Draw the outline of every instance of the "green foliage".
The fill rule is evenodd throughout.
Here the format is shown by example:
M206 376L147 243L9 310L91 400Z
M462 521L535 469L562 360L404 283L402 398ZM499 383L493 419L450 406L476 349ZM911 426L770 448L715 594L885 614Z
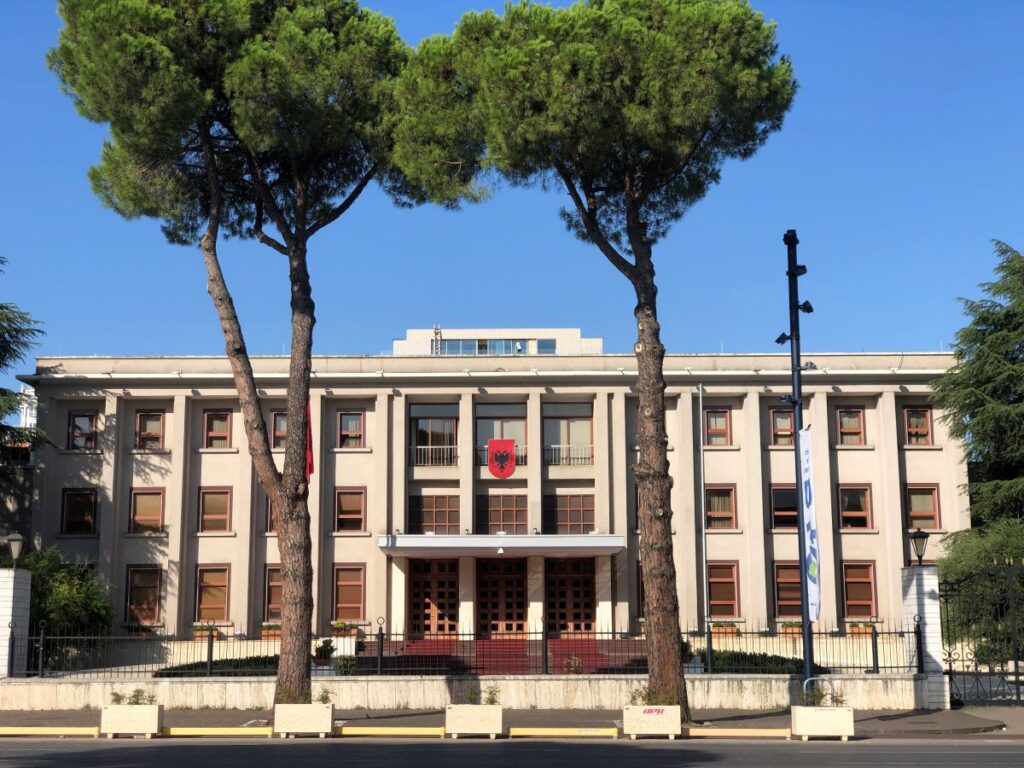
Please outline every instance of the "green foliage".
M279 659L278 655L217 659L212 662L211 667L214 676L222 677L241 676L273 676L277 674ZM153 673L154 677L162 678L167 677L205 677L207 673L207 661L198 661L164 668Z
M994 520L983 527L955 532L944 537L942 543L945 554L938 562L940 576L943 581L957 582L982 572L994 565L1002 565L1010 561L1017 564L1024 564L1024 520L1008 518Z
M483 704L488 705L496 705L500 704L500 687L496 685L489 685L484 691Z
M0 373L8 373L23 360L42 334L42 330L27 312L23 311L14 303L0 302ZM0 447L8 447L20 444L38 444L43 436L35 429L26 429L4 423L11 417L16 414L24 401L23 395L4 387L0 387ZM0 256L0 274L8 260ZM0 469L7 462L0 460ZM0 482L4 474L0 471Z
M969 323L957 333L954 350L959 362L933 383L936 401L944 411L943 418L953 436L964 441L969 463L969 491L972 519L982 523L1009 517L1020 518L1024 509L1024 340L1024 256L1005 243L995 241L995 251L999 259L995 269L995 280L980 285L987 297L977 300L961 299Z
M773 654L723 650L713 650L713 670L715 674L744 673L750 674L752 670L756 670L757 674L803 674L803 659L794 657L787 657ZM815 663L814 668L815 674L828 674L830 670Z
M111 703L115 705L120 705L124 704L129 705L150 705L155 704L156 698L154 694L147 694L145 690L140 688L136 688L127 696L117 691L112 691L110 695Z
M326 687L322 687L317 698L317 701L322 704L331 704L331 696L330 692Z
M353 656L340 656L333 659L333 668L336 675L343 676L350 676L356 674L357 670L357 658Z
M40 621L46 620L46 633L65 633L85 630L92 634L109 632L114 613L109 602L109 586L87 563L68 562L55 546L44 550L27 552L18 559L18 567L31 572L30 618L32 631L36 632ZM9 563L9 558L0 558L0 566Z
M314 653L314 658L318 661L322 662L330 660L335 650L332 639L323 639L318 644Z

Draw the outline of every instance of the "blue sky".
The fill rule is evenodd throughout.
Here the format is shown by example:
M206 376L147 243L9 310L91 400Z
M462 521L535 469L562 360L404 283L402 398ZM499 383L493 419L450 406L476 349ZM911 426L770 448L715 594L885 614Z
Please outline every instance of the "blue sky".
M664 340L671 352L775 351L773 340L786 325L784 230L799 229L802 261L810 267L802 288L817 310L803 322L806 350L936 350L950 342L963 317L956 297L977 295L976 285L992 275L992 237L1024 248L1024 158L1020 139L1024 116L1019 31L1024 25L1024 2L764 0L753 5L777 22L781 50L792 57L801 88L784 126L752 160L726 163L721 182L656 248ZM39 354L220 354L224 348L197 250L165 244L155 221L127 222L102 207L89 188L85 172L96 160L105 129L81 120L43 62L60 26L52 2L11 3L0 31L0 140L5 148L0 189L3 229L0 250L9 260L0 295L30 311L47 329ZM489 202L455 213L431 207L400 211L374 190L311 244L311 269L318 308L315 353L378 353L407 327L573 326L606 340L606 351L627 352L633 344L632 290L595 250L567 234L557 214L561 194L501 189ZM252 353L281 354L288 341L288 294L282 257L252 242L230 242L222 248L224 263ZM366 5L393 18L411 44L430 34L450 32L464 10L502 5L484 0L367 0Z

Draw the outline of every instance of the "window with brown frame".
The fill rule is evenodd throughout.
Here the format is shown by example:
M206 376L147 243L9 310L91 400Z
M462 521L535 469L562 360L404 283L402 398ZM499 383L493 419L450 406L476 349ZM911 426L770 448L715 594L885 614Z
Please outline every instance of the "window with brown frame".
M154 625L160 623L160 608L161 570L159 566L144 565L136 565L127 567L125 623L129 624L142 625Z
M158 450L164 448L164 430L165 412L161 410L149 410L136 412L135 448L141 450Z
M199 532L225 532L230 531L231 523L231 490L226 488L200 488L199 495Z
M61 534L66 535L75 535L88 536L95 535L97 531L97 517L98 497L96 489L77 489L65 488L63 492Z
M336 513L335 532L358 532L365 531L366 497L366 488L336 488Z
M845 617L851 619L860 619L876 617L875 601L874 564L867 562L862 563L843 563Z
M443 404L439 403L414 403L409 406L410 426L410 464L414 466L456 466L458 462L458 428L460 407L458 403Z
M334 612L333 619L337 621L364 621L365 585L364 581L365 565L335 565Z
M87 411L71 411L68 415L68 425L67 450L95 450L97 446L97 425L98 413L94 410Z
M455 535L460 533L460 497L456 495L424 495L424 496L409 496L408 521L409 532L415 534L423 534L432 533L440 535Z
M704 412L703 422L704 428L704 445L709 447L720 446L728 446L732 444L731 437L731 408L706 408Z
M643 578L642 564L639 560L637 563L637 612L638 618L645 618L645 588Z
M771 429L771 444L775 446L794 446L794 413L792 409L772 409L770 413Z
M273 523L271 503L269 497L263 494L265 523L265 533L274 533L275 531Z
M228 622L229 588L229 568L225 566L197 566L197 585L195 622Z
M842 446L856 446L865 445L864 408L837 408L836 413L838 444Z
M509 534L520 534L524 535L528 533L527 498L525 494L477 495L476 498L475 534L495 534L501 532Z
M525 403L480 403L475 406L475 419L476 463L481 466L487 466L487 447L490 440L501 439L514 440L515 460L517 466L525 466L527 458L526 446L527 442L526 413L527 407Z
M164 490L152 488L132 488L129 533L157 533L163 531L164 502Z
M544 464L559 466L586 466L594 463L593 402L543 402L542 407L542 428Z
M716 486L708 485L705 490L705 504L707 520L707 526L708 530L721 529L736 529L735 487L731 486Z
M265 581L264 622L281 622L282 578L281 567L277 565L267 565L265 569Z
M287 437L287 413L284 411L274 411L272 414L272 449L284 449Z
M365 447L365 411L339 411L338 416L338 448L360 448Z
M907 526L911 529L919 528L926 529L938 529L940 525L938 487L933 485L914 485L906 487Z
M771 521L773 529L796 529L798 524L798 513L799 497L795 486L771 486L770 494Z
M925 407L906 407L904 411L904 426L907 445L933 445L931 408Z
M737 577L738 565L734 563L714 562L708 562L708 578L709 612L711 618L735 618L739 616L738 581Z
M872 529L871 500L870 486L839 485L838 490L838 497L841 528L848 529Z
M565 495L545 495L543 503L542 527L545 534L569 535L574 534L586 534L591 532L595 529L594 498L593 494L569 494Z
M775 589L775 616L781 619L801 617L801 588L799 563L774 563Z
M210 449L225 449L231 447L230 433L231 429L231 412L227 410L212 410L203 412L204 422L204 447Z

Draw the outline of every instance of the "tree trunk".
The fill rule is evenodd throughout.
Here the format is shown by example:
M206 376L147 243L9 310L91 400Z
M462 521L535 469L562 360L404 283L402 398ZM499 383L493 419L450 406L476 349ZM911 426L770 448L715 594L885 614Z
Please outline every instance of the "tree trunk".
M651 259L635 249L636 273L633 282L637 298L635 312L638 334L635 350L638 368L639 413L637 423L638 462L633 467L639 494L638 516L641 566L645 599L645 620L650 674L649 681L650 703L681 705L683 722L691 720L681 657L681 637L676 577L673 552L671 497L672 480L669 475L664 393L665 387L663 364L665 351L660 339L653 265Z

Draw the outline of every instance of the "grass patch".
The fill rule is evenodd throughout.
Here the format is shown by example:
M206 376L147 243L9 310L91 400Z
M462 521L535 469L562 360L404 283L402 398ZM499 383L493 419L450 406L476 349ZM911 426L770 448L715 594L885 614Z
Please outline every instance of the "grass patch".
M270 656L257 656L233 659L222 659L214 660L210 666L213 675L218 677L245 676L273 676L277 674L279 659L278 655ZM207 662L203 661L169 667L155 672L153 677L207 677Z
M713 650L712 669L715 674L743 673L750 674L803 674L803 659L770 654L723 650ZM814 664L814 674L828 674L830 669Z

